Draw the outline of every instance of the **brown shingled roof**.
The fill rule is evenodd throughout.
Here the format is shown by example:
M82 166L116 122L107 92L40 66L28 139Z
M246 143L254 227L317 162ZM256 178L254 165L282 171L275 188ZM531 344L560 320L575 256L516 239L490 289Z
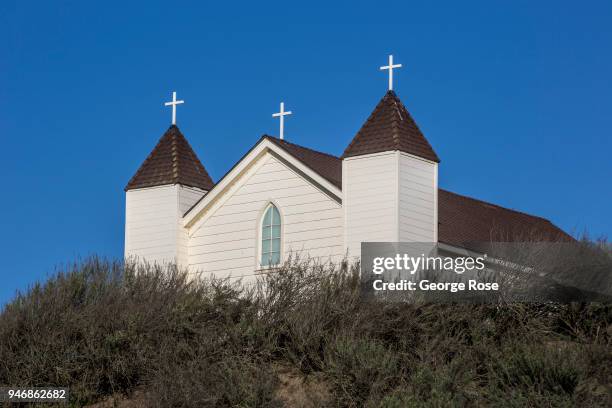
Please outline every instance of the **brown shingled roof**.
M534 216L475 199L439 189L438 205L439 233L439 241L456 246L469 248L469 244L487 242L540 241L571 241L573 238L546 219ZM317 151L264 134L263 139L267 139L283 149L317 173L338 187L342 189L342 158Z
M494 242L549 241L553 242L562 241L573 241L573 238L546 219L509 209L472 198L439 189L438 203L439 241L461 247L469 247L471 243Z
M210 190L214 184L211 178L186 139L177 126L172 125L165 133L126 186L125 191L133 189L172 184L179 184L199 188L205 190Z
M408 153L436 162L440 161L433 149L401 101L393 91L388 91L375 108L367 120L347 147L342 157L349 157L387 151L400 151Z
M487 242L542 241L568 241L574 239L546 219L509 209L486 202L439 189L438 205L439 231L439 241L461 247L474 243ZM316 151L269 136L264 136L284 149L318 173L341 188L342 172L342 159L335 156Z
M342 161L338 157L317 151L292 143L265 134L265 138L282 148L323 177L341 189L342 187Z

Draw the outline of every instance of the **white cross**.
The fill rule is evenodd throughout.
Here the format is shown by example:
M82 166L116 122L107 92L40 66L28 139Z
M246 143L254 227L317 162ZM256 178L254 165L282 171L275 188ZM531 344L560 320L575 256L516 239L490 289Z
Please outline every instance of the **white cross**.
M280 111L279 113L275 113L271 116L274 117L279 117L280 119L280 140L284 139L284 116L286 115L290 115L293 113L290 111L284 111L284 104L282 101L280 104Z
M172 106L172 125L176 125L176 106L179 104L183 104L185 100L176 100L176 92L174 91L173 90L172 97L173 98L171 102L167 102L166 101L165 106Z
M393 65L393 55L389 55L389 65L380 67L380 70L389 70L389 90L393 90L393 69L396 68L400 68L403 66L400 64Z

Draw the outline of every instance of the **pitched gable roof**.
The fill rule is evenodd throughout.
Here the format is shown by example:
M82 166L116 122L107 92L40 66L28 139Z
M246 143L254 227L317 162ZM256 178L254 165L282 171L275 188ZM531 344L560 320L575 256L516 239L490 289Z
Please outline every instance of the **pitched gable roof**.
M565 242L574 240L573 238L546 219L509 209L486 202L447 191L439 188L438 203L438 214L439 226L438 237L439 241L461 247L465 247L474 243L493 242L549 241L554 242L560 241Z
M285 150L320 175L341 189L342 187L342 163L340 158L292 143L265 134L264 138L269 140Z
M439 189L438 204L439 234L439 241L461 247L479 242L517 242L522 240L527 241L572 241L572 237L546 219L513 210L483 201ZM321 175L341 188L342 172L342 160L338 157L316 151L272 137L266 136L270 140L279 145Z
M132 189L172 184L179 184L192 187L196 187L205 190L210 190L214 184L211 178L186 139L177 126L172 125L164 134L155 147L125 187L125 192Z
M573 241L572 237L546 219L513 210L483 201L453 193L447 190L439 189L438 201L439 241L445 243L466 248L472 243L532 241ZM274 143L292 156L337 187L342 189L342 158L311 149L270 136L264 135L258 142L243 158L264 139ZM198 201L185 215L198 205ZM212 189L212 180L209 186L206 190Z
M186 225L191 224L198 215L199 210L214 200L216 196L223 193L224 189L250 165L255 160L263 153L268 152L295 169L300 174L319 186L337 202L341 204L342 164L342 160L335 156L317 151L264 134L232 167L211 189L188 209L183 215L186 219Z
M400 151L408 153L436 162L440 161L433 149L403 104L394 92L390 89L377 105L367 120L344 151L343 158L387 151Z

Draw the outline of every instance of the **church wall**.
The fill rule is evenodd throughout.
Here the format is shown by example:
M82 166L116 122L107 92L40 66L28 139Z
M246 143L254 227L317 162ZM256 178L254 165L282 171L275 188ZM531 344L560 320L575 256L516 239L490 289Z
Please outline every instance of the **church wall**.
M306 251L312 256L327 260L339 261L344 256L343 241L343 211L341 205L305 179L288 166L269 154L264 154L259 161L243 174L224 198L223 204L204 220L197 230L193 231L188 242L190 271L206 276L212 274L218 277L237 277L254 275L258 269L259 239L259 232L261 217L268 203L273 202L280 211L282 219L282 256L286 257L289 253Z
M398 153L399 157L399 240L403 242L437 242L437 164L403 153Z
M125 240L125 252L126 258L134 256L145 259L149 262L163 263L168 262L174 262L177 256L176 241L178 230L178 213L177 186L170 185L131 190L126 192L126 217Z
M183 221L182 217L205 193L206 191L196 188L178 185L177 194L178 202L177 233L177 261L180 266L188 267L188 236L187 231L183 226Z
M346 222L345 243L350 256L360 257L361 242L392 242L398 240L398 157L396 152L385 152L347 158L343 160L343 200Z

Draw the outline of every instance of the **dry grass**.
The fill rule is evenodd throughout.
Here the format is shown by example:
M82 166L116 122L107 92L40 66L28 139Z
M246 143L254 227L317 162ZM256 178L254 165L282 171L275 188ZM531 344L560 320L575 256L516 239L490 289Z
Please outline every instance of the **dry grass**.
M430 406L610 406L612 402L612 329L612 307L602 304L518 304L514 305L422 304L362 300L357 273L294 259L257 288L248 290L224 281L189 281L184 273L172 267L141 267L92 259L74 266L17 297L0 313L0 384L20 386L69 386L73 407L100 402L122 406L121 394L129 401L151 407L280 407L284 406L381 407Z

